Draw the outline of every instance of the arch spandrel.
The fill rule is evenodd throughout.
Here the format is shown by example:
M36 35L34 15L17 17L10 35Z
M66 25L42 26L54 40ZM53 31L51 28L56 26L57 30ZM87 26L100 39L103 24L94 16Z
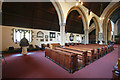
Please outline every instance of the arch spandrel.
M102 33L102 28L99 23L99 20L94 16L90 19L89 23L87 24L90 24L90 21L93 19L94 22L96 27L100 33L101 31Z

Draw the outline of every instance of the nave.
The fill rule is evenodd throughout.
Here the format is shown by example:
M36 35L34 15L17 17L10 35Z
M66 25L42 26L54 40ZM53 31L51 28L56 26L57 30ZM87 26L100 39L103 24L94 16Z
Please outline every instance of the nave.
M3 79L8 78L20 78L24 79L27 78L31 79L38 78L38 79L43 78L74 78L79 78L77 79L86 78L110 78L120 78L120 54L119 56L120 46L117 45L120 44L120 1L112 2L115 1L103 2L84 2L80 0L71 0L74 2L66 2L67 0L62 1L60 0L48 0L48 2L6 2L6 0L2 0L4 1L0 1L0 8L2 19L2 24L0 27L0 56L2 68L0 73Z

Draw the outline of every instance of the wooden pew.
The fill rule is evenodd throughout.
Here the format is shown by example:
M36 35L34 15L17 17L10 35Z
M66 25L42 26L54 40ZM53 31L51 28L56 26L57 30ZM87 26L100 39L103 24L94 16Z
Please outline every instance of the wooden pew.
M105 46L105 54L107 54L107 46Z
M120 58L119 58L117 63L116 64L113 68L115 69L113 71L112 69L113 75L113 80L119 80L120 78Z
M81 67L83 67L87 65L88 65L88 56L87 51L82 52L84 51L79 51L65 48L56 47L56 48L54 49L59 50L70 53L77 54L78 55L78 59L81 60L81 65L82 63Z
M82 52L87 51L87 57L90 57L87 59L91 62L93 62L95 57L93 56L95 56L94 51L94 49L89 49L85 48L87 49L83 48L85 49L81 49L78 47L66 47L66 49L69 49L70 51L70 49L74 51L84 51Z
M107 50L107 53L109 53L109 48L110 47L106 46Z
M69 47L69 43L64 43L66 44L64 45Z
M106 52L106 47L104 45L103 50L104 55L108 54Z
M102 57L101 56L100 48L97 49L98 58Z
M44 47L50 47L48 48L55 49L53 48L57 47L61 45L58 43L50 43L52 44L48 44Z
M44 48L48 46L45 44L41 44L41 48L44 50L46 49Z
M104 54L104 51L102 46L100 49L101 56L100 54L101 58Z
M90 55L90 61L93 62L95 58L95 53L94 52L96 51L92 50L88 52Z
M69 71L71 73L75 72L76 71L78 67L77 58L77 54L70 53L58 50L50 49L51 48L46 48L45 51L45 57L49 58L51 60L61 66L65 69Z
M113 45L110 45L110 51L113 51L114 49Z

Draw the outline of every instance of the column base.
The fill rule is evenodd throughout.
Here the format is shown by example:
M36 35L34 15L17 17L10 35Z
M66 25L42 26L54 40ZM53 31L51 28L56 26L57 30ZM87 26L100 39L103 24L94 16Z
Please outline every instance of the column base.
M104 42L100 41L99 45L102 45L103 43Z

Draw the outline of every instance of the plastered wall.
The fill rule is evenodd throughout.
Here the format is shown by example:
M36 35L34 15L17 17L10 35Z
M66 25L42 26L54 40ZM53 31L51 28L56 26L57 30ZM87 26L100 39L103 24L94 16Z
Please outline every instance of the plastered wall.
M15 48L20 48L19 44L17 44L13 41L12 37L13 39L13 30L11 29L15 28L13 29L17 29L32 30L33 31L32 36L33 34L33 39L31 43L29 44L37 45L41 47L41 44L56 43L60 43L61 42L60 39L60 35L58 39L58 33L59 33L61 32L54 31L44 30L36 29L22 28L7 26L1 26L1 28L2 38L1 37L0 39L2 39L2 44L1 43L2 47L1 51L7 50L8 48L13 46ZM39 31L42 31L44 34L44 38L39 38L35 36L37 36L37 32ZM56 33L56 37L51 39L53 40L51 42L50 40L50 35L49 37L50 32L55 32ZM83 34L77 34L73 33L74 37L74 41L71 41L74 42L78 42L76 39L76 35L79 35L81 40L83 35L84 36ZM66 39L67 37L66 42L71 42L70 39L69 41L69 37L70 33L66 33ZM48 35L48 41L46 41L45 36L46 35ZM45 40L41 42L40 39L44 39Z

